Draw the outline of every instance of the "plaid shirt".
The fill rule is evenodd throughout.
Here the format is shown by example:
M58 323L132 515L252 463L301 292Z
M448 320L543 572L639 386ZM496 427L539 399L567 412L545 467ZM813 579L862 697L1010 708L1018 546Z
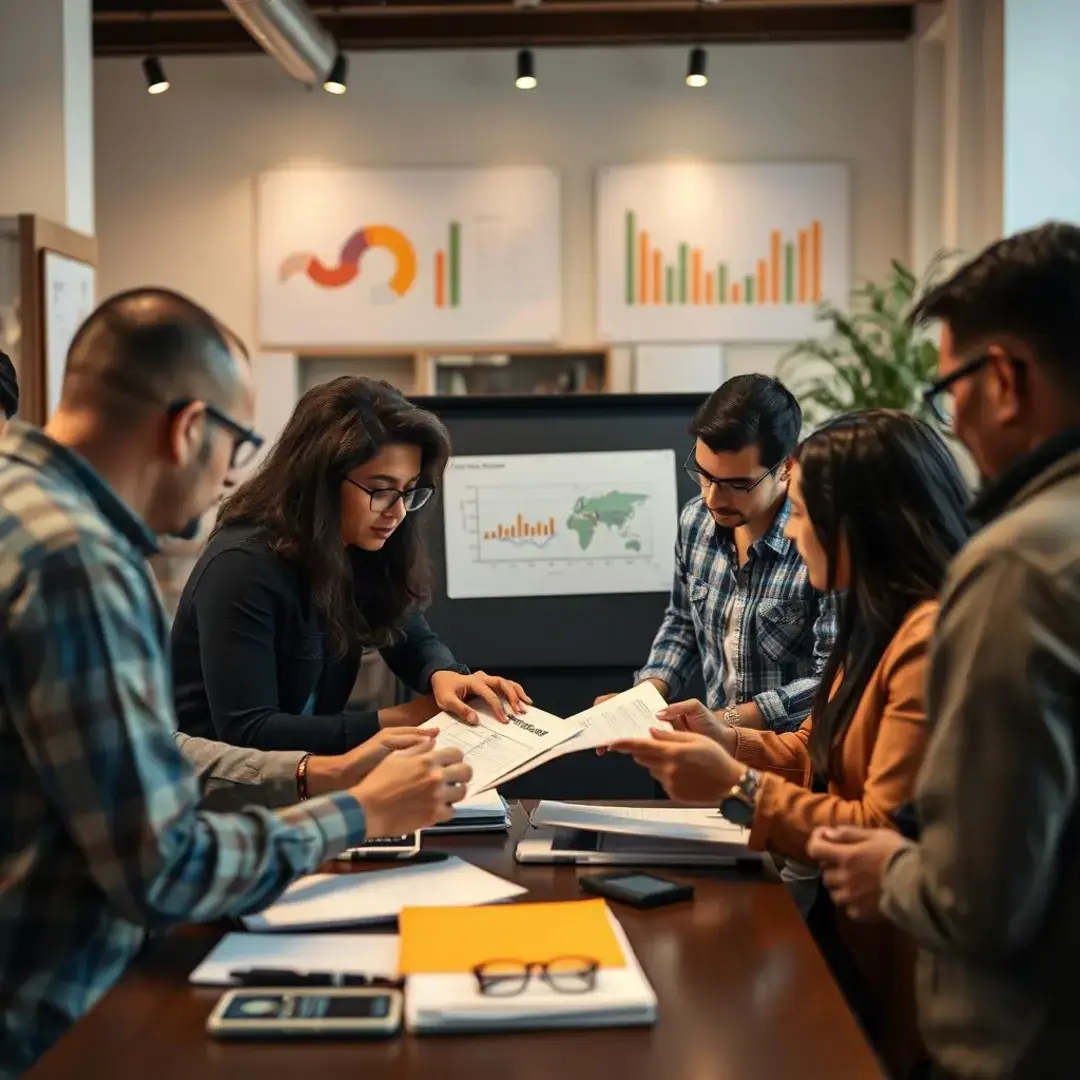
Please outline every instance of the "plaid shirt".
M809 583L807 572L794 544L783 535L790 511L786 501L767 532L750 546L748 562L740 569L730 531L717 528L701 496L690 501L682 511L676 551L676 569L671 598L646 666L638 673L638 679L657 678L668 684L673 701L699 668L703 673L709 707L715 710L752 701L758 705L768 728L780 732L796 730L808 714L837 632L837 610L834 596L817 593ZM737 635L736 646L739 659L734 700L725 701L723 638L729 618Z
M363 812L351 795L337 794L277 813L255 807L230 816L200 812L198 782L176 743L167 657L167 625L145 556L154 550L154 538L86 462L34 429L11 423L0 441L0 615L3 621L0 677L0 1075L18 1075L117 979L151 930L186 920L207 920L256 911L276 898L288 883L364 836Z

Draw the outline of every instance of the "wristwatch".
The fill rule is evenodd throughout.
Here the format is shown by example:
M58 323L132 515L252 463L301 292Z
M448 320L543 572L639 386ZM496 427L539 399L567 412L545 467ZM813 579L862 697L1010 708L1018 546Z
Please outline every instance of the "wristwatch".
M741 827L749 827L753 820L756 808L756 802L761 780L760 774L754 768L747 768L725 798L720 801L719 810L722 816L732 823Z
M724 710L722 714L723 721L730 727L740 727L738 708L736 705L728 705Z

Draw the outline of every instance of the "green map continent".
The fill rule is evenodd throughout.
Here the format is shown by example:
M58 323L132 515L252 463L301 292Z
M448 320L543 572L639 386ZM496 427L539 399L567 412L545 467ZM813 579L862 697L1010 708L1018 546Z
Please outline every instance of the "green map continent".
M597 497L582 497L577 500L566 525L578 534L580 547L583 551L589 548L600 525L618 531L624 537L626 550L641 551L641 542L636 536L627 535L626 530L639 504L647 501L648 495L612 491Z

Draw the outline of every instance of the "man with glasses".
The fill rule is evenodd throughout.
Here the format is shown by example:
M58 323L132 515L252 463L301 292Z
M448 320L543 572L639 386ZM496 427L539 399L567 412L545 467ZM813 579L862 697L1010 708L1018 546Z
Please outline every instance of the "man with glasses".
M703 673L708 706L731 725L786 731L796 730L807 716L836 632L835 603L813 591L795 546L783 534L788 515L786 461L798 442L802 421L800 405L780 381L761 375L742 375L728 380L702 404L688 430L697 439L684 467L702 491L681 513L672 596L647 663L638 674L638 681L651 681L667 700L675 699L699 670Z
M1049 1080L1077 1076L1080 1053L1080 921L1080 501L1080 227L1052 224L996 242L921 301L915 318L941 322L940 377L926 397L970 451L986 481L972 513L984 525L955 560L944 589L929 676L927 709L935 730L916 790L921 837L914 843L894 832L848 828L819 831L810 852L822 862L834 899L855 917L887 916L921 946L918 992L921 1028L942 1076Z
M470 772L457 753L419 748L391 755L351 788L277 813L253 807L232 815L202 813L200 785L177 745L166 649L167 626L145 557L155 550L154 532L177 532L212 506L259 439L250 429L254 399L247 365L238 363L214 319L185 298L162 290L140 290L110 299L88 318L71 345L60 407L44 431L10 422L0 441L0 610L4 631L0 660L0 821L0 1077L19 1075L117 979L151 930L186 920L207 920L253 912L273 901L289 883L366 836L400 834L450 817ZM248 765L247 785L266 765L266 802L281 802L280 761L191 740L204 782ZM298 796L329 789L308 757Z

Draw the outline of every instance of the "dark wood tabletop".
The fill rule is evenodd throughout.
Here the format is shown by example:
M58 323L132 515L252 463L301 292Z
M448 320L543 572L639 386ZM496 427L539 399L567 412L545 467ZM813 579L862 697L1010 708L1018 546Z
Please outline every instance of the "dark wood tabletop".
M91 1075L117 1080L187 1080L206 1078L297 1080L346 1075L362 1080L469 1080L500 1075L519 1080L863 1080L882 1080L882 1069L853 1018L783 884L735 871L675 872L665 869L660 873L695 885L694 901L648 911L612 904L658 996L660 1017L653 1028L463 1036L405 1036L389 1041L219 1042L205 1034L204 1023L221 990L189 987L187 977L223 933L222 926L183 928L152 944L112 991L24 1076L29 1080L71 1080ZM524 812L516 806L510 835L442 836L424 846L449 851L528 888L527 901L580 899L575 867L521 867L512 859L516 840L529 827Z

